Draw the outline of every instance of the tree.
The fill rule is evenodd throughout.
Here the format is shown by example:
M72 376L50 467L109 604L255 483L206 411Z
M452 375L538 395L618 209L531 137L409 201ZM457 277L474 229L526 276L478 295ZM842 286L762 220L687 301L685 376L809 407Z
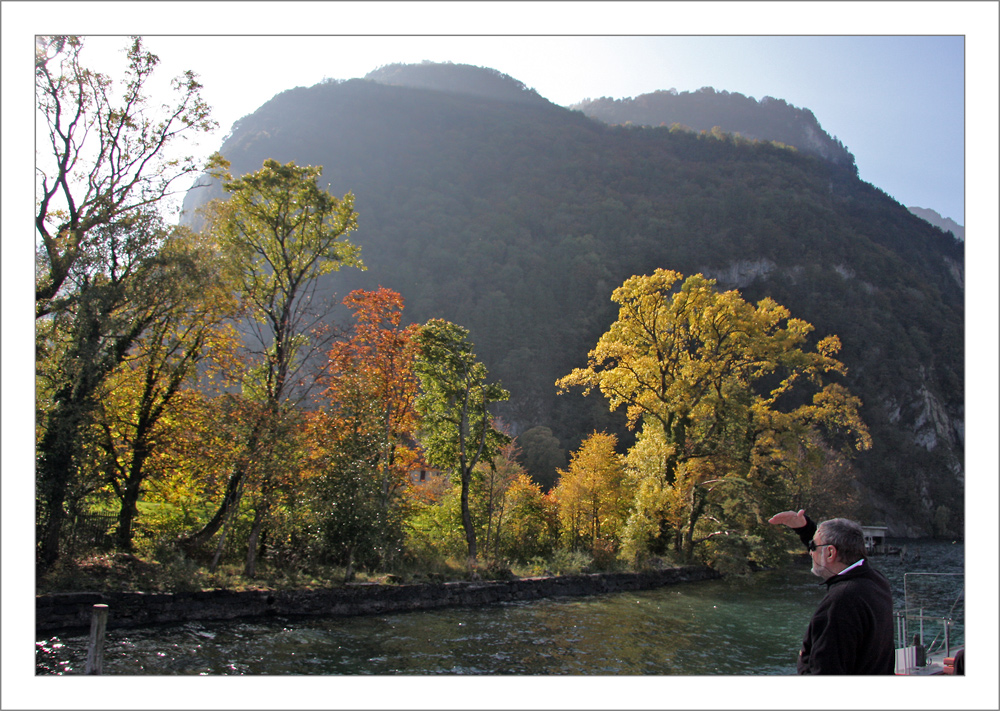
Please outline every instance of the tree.
M146 209L119 218L115 223L91 229L107 248L75 261L67 279L76 285L74 297L65 301L60 309L37 321L36 330L39 435L36 452L40 563L45 568L59 556L59 539L67 494L80 474L83 434L94 421L94 414L107 379L134 350L148 330L179 308L185 297L184 284L195 266L188 256L161 247L171 233L158 214Z
M35 223L40 250L39 271L36 287L36 314L38 318L64 307L67 298L66 283L76 262L103 248L105 243L92 230L113 223L131 212L156 205L175 192L177 182L201 169L192 158L167 155L176 143L194 133L212 131L218 124L210 119L210 109L200 96L201 86L191 70L172 81L176 98L157 116L146 89L160 59L143 48L141 37L134 37L127 53L128 67L117 98L111 78L82 66L83 39L72 36L40 37L36 43L35 80L37 109L44 119L48 146L39 149L36 170L38 193Z
M569 468L559 471L560 478L553 492L559 506L559 515L563 533L572 548L576 549L581 542L591 550L602 540L616 542L628 515L631 499L625 488L625 468L621 457L616 451L617 439L614 435L594 432L581 445L580 449L572 454Z
M498 533L498 555L513 560L525 562L536 557L544 558L550 555L557 542L558 523L557 516L557 504L553 496L543 492L541 486L525 473L519 473L504 493L505 524Z
M514 441L507 441L488 462L480 462L478 469L479 497L484 505L485 534L483 547L488 557L496 561L500 559L500 546L505 525L508 503L508 493L510 488L519 477L524 475L524 470L517 462L517 449Z
M408 469L416 455L413 438L417 423L415 404L418 388L418 379L414 370L418 349L415 339L419 327L415 324L405 327L401 325L404 302L399 293L383 288L370 292L356 289L342 302L354 311L355 325L350 339L333 344L329 353L329 363L324 381L328 386L323 396L336 423L351 421L370 432L377 442L379 484L383 507L388 508L390 500L407 479Z
M213 203L207 211L209 228L231 269L234 287L245 302L246 316L240 326L246 331L248 367L242 386L245 395L259 404L259 416L248 436L246 466L235 467L217 511L205 527L183 541L188 548L204 544L218 531L238 503L250 465L264 478L248 546L246 573L253 576L256 563L256 546L270 506L268 478L276 467L264 461L271 435L282 428L281 420L307 395L315 381L307 369L325 343L319 336L326 307L313 305L319 278L347 266L363 267L359 257L360 249L346 239L358 223L352 193L338 199L316 185L322 168L266 160L260 170L236 179L225 173L223 187L231 196L225 201Z
M322 469L331 480L322 488L332 508L323 524L328 537L347 547L348 576L355 551L368 544L384 560L393 541L402 539L403 496L409 484L409 472L418 456L415 447L417 377L413 369L418 347L414 339L419 325L401 326L403 299L395 291L381 288L371 292L360 290L352 292L342 302L354 311L355 324L349 338L333 344L329 352L329 364L321 382L327 385L321 396L326 423L322 434L326 461ZM348 528L339 519L345 515L352 520ZM374 511L368 518L360 514L369 508ZM360 531L362 519L371 530Z
M194 74L189 71L174 81L175 100L158 116L145 89L159 59L143 49L140 38L134 38L127 53L128 67L117 97L112 79L84 67L81 61L82 41L74 36L40 37L36 45L35 78L37 112L44 122L47 144L36 152L36 344L41 395L40 432L36 453L40 563L46 568L58 558L65 499L78 470L81 433L91 422L97 388L127 354L158 309L158 250L169 231L157 211L161 201L172 193L175 182L198 169L193 160L166 155L181 139L214 127Z
M378 443L367 431L351 428L339 429L325 412L311 414L309 457L309 489L312 495L308 502L325 558L345 566L345 581L353 580L356 561L373 564L380 559L380 549L393 539L392 531L399 527L390 518L395 512L381 506L382 497L378 477L373 474L377 471Z
M221 286L217 254L205 243L198 244L198 237L181 230L161 249L161 255L170 259L177 275L163 286L172 289L172 295L123 362L109 377L101 390L98 415L95 425L100 431L99 445L104 451L109 465L104 475L121 503L116 537L118 547L131 549L134 519L138 514L137 504L142 486L150 472L149 461L170 437L177 415L190 406L190 392L184 388L198 377L197 368L210 353L216 360L231 349L236 337L231 325L222 322L232 316L235 306L232 295Z
M461 487L461 510L470 563L477 559L476 531L470 514L469 497L473 469L479 461L491 458L509 438L494 427L488 409L490 404L504 401L510 396L498 383L487 383L486 367L476 360L466 329L441 319L431 319L421 328L416 337L421 350L415 367L422 387L417 400L417 410L421 418L421 440L427 460L434 465L458 474Z
M635 456L643 463L639 493L647 495L634 517L646 520L645 532L658 537L666 527L673 536L675 549L687 560L694 556L695 546L723 535L751 541L768 534L761 506L772 497L782 497L794 476L790 464L800 452L821 442L842 452L870 447L870 437L857 412L861 402L838 383L826 381L829 375L843 375L847 369L833 357L841 347L836 336L827 336L810 347L811 324L790 317L788 310L766 297L755 306L744 301L736 291L716 292L714 281L695 274L675 289L682 275L662 268L650 276L633 276L614 292L612 299L620 305L619 316L588 356L588 365L557 381L558 387L582 386L586 393L598 387L614 409L624 406L630 428L640 427Z

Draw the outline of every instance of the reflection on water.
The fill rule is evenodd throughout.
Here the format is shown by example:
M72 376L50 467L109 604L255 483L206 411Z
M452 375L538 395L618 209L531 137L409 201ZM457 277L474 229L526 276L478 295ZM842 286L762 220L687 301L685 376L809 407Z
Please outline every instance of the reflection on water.
M106 641L103 673L122 675L340 674L355 675L526 674L541 675L698 675L795 674L795 657L810 615L824 592L804 561L799 561L792 569L757 574L749 581L704 581L646 591L351 618L294 619L174 625L136 630L109 630ZM904 571L961 572L964 564L961 544L924 543L908 547L920 549L921 561L877 558L872 561L892 579L897 608L902 609ZM36 648L36 669L39 674L81 674L86 660L87 635L42 638ZM955 600L954 590L949 590L947 606Z

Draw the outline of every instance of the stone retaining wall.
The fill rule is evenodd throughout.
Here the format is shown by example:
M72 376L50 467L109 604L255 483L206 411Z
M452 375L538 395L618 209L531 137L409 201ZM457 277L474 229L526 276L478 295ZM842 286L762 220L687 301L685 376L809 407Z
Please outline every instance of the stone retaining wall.
M62 593L36 596L36 631L58 631L89 628L93 604L108 604L108 628L133 627L165 623L250 618L275 615L288 616L349 616L534 599L557 596L576 596L656 588L664 585L718 578L719 573L704 567L685 567L638 573L619 573L525 578L508 581L465 581L425 584L388 585L376 584L350 584L342 587L318 590L235 591L221 590L173 593Z

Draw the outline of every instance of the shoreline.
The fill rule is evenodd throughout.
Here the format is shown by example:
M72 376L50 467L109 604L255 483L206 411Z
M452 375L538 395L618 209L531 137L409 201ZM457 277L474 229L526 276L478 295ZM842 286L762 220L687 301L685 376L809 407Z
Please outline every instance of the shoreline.
M114 592L74 592L37 595L35 602L35 634L86 630L90 627L93 605L108 605L107 629L181 623L191 621L218 621L277 616L292 617L353 616L538 599L565 596L579 596L649 589L680 583L722 578L721 574L707 567L687 566L654 571L534 577L500 581L464 581L407 584L353 583L342 587L311 590L266 590L232 591L223 589L170 593Z

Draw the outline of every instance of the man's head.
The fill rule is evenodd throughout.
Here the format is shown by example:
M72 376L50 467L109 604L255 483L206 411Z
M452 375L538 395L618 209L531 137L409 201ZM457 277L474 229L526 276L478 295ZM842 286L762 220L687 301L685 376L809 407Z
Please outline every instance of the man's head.
M824 579L830 578L864 557L865 553L864 535L860 525L847 519L839 518L825 521L818 526L810 547L814 574Z

